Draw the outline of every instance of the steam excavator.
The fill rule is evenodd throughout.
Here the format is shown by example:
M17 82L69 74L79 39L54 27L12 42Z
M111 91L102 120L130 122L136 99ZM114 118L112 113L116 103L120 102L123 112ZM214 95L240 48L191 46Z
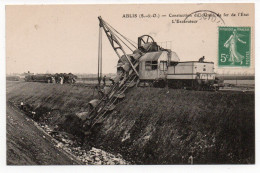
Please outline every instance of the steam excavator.
M179 62L180 60L177 54L171 50L160 47L151 36L145 35L138 37L138 43L136 43L121 34L99 16L98 18L99 22L98 67L98 77L100 98L89 101L89 111L78 115L83 121L83 128L89 130L99 123L105 118L106 113L113 111L115 108L117 103L125 97L125 92L130 88L136 86L145 86L164 87L167 85L173 88L190 88L198 90L206 90L217 89L219 84L216 82L213 62L195 61ZM112 85L100 87L100 83L102 76L102 34L103 30L111 45L118 57L117 70L117 76L112 79ZM132 53L126 54L126 49Z
M104 31L112 47L116 53L119 59L117 66L117 76L111 80L113 80L113 84L109 86L104 86L101 90L100 88L101 98L99 99L94 99L89 102L89 111L84 115L80 115L80 118L83 120L84 128L90 130L96 123L101 122L107 112L114 110L116 103L121 99L125 98L125 91L129 88L135 86L138 81L139 74L138 73L138 64L139 66L138 60L143 54L143 52L137 48L133 42L125 37L116 30L106 22L99 16L99 43L98 48L99 46L98 59L98 77L99 85L102 77L102 30ZM127 54L123 45L128 48L132 53L131 55Z

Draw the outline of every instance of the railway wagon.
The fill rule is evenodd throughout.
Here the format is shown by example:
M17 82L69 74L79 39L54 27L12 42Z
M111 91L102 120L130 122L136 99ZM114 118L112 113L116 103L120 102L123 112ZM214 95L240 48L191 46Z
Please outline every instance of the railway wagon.
M18 76L7 76L6 79L8 81L19 81L20 79L20 77Z
M199 90L207 90L218 89L218 83L217 85L216 75L214 71L214 62L205 62L193 61L179 62L179 58L175 52L167 50L162 51L152 52L148 52L139 59L139 68L138 70L140 82L139 86L147 86L164 87L168 84L169 87L174 88L189 88Z
M45 74L39 74L35 75L28 75L25 77L25 81L28 82L37 82L50 83L51 81L51 75Z
M206 62L192 61L188 61L186 62L179 62L174 65L168 67L167 81L169 86L173 88L183 88L183 87L196 89L198 90L205 89L205 90L214 88L216 83L216 74L214 71L214 63L212 62Z

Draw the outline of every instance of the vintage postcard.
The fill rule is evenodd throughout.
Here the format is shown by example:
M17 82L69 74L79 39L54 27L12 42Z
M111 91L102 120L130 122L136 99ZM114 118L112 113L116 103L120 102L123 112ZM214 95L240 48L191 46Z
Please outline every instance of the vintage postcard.
M7 5L5 9L6 21L6 101L7 165L126 165L227 164L255 164L255 15L255 5L251 3L221 3L195 4L188 3L184 4L155 4L43 5Z

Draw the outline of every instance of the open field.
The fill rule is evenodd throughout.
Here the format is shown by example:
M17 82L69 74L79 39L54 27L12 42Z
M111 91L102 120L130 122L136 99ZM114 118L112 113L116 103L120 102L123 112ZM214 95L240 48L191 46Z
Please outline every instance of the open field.
M254 88L255 84L254 76L234 76L229 75L225 76L218 75L219 78L223 79L225 84L228 85L247 87ZM96 77L80 77L76 79L76 86L77 84L79 85L94 86L98 84L98 81ZM106 85L109 85L113 83L108 79L111 77L107 77L106 80ZM7 81L15 81L14 78L15 77L9 76L9 78L7 78ZM24 80L25 79L21 78L16 81L24 82ZM103 84L103 80L101 80L101 84Z
M195 164L215 164L224 163L229 164L248 163L255 164L255 147L254 92L225 91L221 92L193 91L168 89L148 88L133 88L126 94L126 98L119 103L113 113L106 116L100 125L95 128L90 138L83 140L89 145L97 147L113 153L119 153L123 155L124 159L134 161L131 163L142 164L188 164L192 155ZM7 82L7 100L18 104L22 101L29 105L41 116L45 116L49 113L48 119L45 121L51 126L60 126L59 130L63 130L76 136L80 136L80 122L74 114L84 110L90 100L97 97L97 93L91 88L73 85L60 85L40 83L22 82Z
M219 74L217 74L217 77L222 78L224 80L255 80L255 76L253 75L227 75L223 74L225 75Z
M225 83L236 85L242 85L247 86L245 85L250 86L254 86L255 84L255 80L224 80L224 84Z
M97 85L98 84L98 80L95 78L78 78L76 81L76 83L82 84L86 84ZM106 79L106 86L108 84L109 85L113 83L108 79ZM103 84L103 82L101 79L101 84Z

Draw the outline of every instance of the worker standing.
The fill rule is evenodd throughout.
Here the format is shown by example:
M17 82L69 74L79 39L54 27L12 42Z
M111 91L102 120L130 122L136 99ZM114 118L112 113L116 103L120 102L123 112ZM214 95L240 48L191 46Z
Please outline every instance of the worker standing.
M55 78L56 77L52 77L52 83L55 84L56 83Z
M202 56L199 60L199 62L204 62L205 58L205 56Z
M113 86L115 83L114 78L110 77L112 78L109 79L112 83Z
M106 75L104 75L103 79L104 87L106 84Z
M20 109L23 110L24 108L24 104L22 100L20 104Z
M60 83L62 86L64 78L62 77L60 77Z

